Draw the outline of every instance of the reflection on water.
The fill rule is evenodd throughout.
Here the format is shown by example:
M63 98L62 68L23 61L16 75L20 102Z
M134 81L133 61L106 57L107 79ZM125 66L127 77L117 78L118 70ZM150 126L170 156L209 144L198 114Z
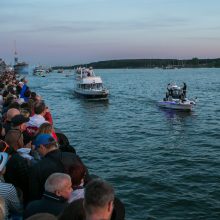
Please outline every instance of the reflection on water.
M171 109L167 109L158 107L163 114L164 112L164 116L165 115L167 119L174 119L176 120L183 121L184 119L193 115L193 112L191 111L184 111Z

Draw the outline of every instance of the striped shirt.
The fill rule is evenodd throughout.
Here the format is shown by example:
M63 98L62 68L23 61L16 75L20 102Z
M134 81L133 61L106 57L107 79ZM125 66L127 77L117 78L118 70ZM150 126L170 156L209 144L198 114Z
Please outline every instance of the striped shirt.
M22 205L18 197L17 192L14 186L11 184L3 182L2 178L1 180L0 178L0 195L5 201L6 206L6 210L7 210L11 213L17 214L21 214L22 212Z

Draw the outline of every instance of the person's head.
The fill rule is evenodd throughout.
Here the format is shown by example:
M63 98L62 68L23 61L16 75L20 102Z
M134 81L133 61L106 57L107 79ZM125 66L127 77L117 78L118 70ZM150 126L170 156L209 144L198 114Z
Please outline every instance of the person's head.
M31 92L30 89L27 89L24 94L25 97L29 98L31 96Z
M15 116L20 114L20 111L19 110L15 108L12 108L8 110L6 114L7 120L7 121L11 121L11 119Z
M49 124L51 123L46 122L42 124L41 124L38 130L38 134L52 134L53 130L53 125Z
M8 110L11 109L16 109L20 110L20 104L16 101L14 102L13 102L8 106ZM15 96L14 99L16 99Z
M1 152L0 155L0 176L4 175L6 168L6 164L8 160L8 154L4 152Z
M57 220L57 217L49 213L38 213L36 214L35 214L31 216L28 218L25 219L27 220Z
M36 96L37 96L36 92L31 92L31 99L35 100Z
M24 116L25 115L19 114L15 116L11 119L12 127L17 128L21 131L22 131L22 132L26 130L26 122L30 121L29 120L29 118Z
M106 220L110 220L113 210L114 194L114 190L112 186L110 184L103 180L99 179L94 179L96 180L93 180L87 184L85 189L84 206L86 216L86 220L101 220L99 219Z
M44 115L46 112L46 106L44 102L42 101L37 101L36 103L35 101L34 108L34 113L38 115Z
M73 190L72 189L72 184L70 176L68 174L60 173L52 173L47 179L45 183L45 191L55 194L58 196L60 196L68 200L70 197Z
M43 156L44 156L49 152L58 148L58 145L55 139L49 134L38 134L34 142L33 143L35 146L35 150L37 150L40 155Z
M84 184L84 178L86 173L86 169L83 163L79 161L71 165L68 169L67 173L70 175L73 187L74 186L78 186Z

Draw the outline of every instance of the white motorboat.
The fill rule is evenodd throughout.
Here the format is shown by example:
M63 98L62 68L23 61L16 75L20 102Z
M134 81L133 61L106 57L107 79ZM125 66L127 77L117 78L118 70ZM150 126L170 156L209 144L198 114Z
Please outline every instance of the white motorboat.
M45 77L46 73L46 71L44 67L42 66L38 66L34 68L33 71L33 75L38 76Z
M186 83L182 88L174 84L168 84L168 89L167 87L168 93L167 91L166 96L163 100L158 102L158 106L164 108L179 110L187 111L191 111L196 103L193 101L186 98Z
M103 87L103 83L101 77L99 76L95 76L94 72L91 67L88 69L82 69L80 75L78 74L76 75L74 91L77 95L87 99L100 100L106 100L108 99L109 91L105 88Z

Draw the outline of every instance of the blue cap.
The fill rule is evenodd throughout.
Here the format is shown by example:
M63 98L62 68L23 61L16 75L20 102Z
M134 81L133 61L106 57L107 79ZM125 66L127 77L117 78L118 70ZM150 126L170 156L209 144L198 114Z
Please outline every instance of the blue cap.
M45 145L53 143L56 143L56 140L49 134L41 134L37 135L37 136L34 142L32 143L35 145L35 149L40 147L40 145Z

